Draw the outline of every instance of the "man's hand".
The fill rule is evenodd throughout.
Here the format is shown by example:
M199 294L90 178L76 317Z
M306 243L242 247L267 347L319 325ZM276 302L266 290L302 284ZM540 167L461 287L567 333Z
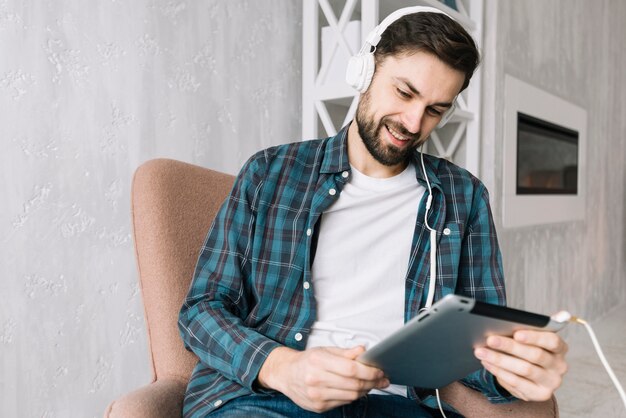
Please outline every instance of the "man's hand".
M487 340L487 347L477 348L475 354L485 368L495 376L499 384L517 398L528 401L544 401L550 399L556 389L561 385L563 376L567 371L567 364L565 360L565 355L568 349L567 345L555 332L521 330L516 332L512 338L497 336L490 336Z
M388 387L389 383L380 369L367 366L355 360L365 349L361 346L350 349L344 349L332 347L321 347L300 351L284 347L275 348L267 358L259 373L258 382L262 387L274 389L284 394L302 408L319 413L351 402L367 394L371 389Z

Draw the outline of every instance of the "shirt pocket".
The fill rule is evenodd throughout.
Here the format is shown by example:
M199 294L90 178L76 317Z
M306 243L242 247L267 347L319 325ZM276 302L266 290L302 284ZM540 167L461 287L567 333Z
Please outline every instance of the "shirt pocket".
M447 223L438 234L438 253L437 257L438 271L438 283L441 287L441 297L454 293L457 283L460 261L461 247L463 239L462 226L457 223Z

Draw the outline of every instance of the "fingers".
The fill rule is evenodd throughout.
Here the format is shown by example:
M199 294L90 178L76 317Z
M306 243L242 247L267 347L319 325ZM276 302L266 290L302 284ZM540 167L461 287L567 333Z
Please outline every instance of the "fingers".
M524 359L500 352L486 349L476 349L476 356L481 359L484 367L487 368L487 364L506 372L506 376L514 375L522 380L514 382L522 384L524 381L537 382L546 387L552 389L556 389L562 383L561 375L557 373L551 373L550 370L532 363ZM497 375L488 369L499 379L501 375Z
M372 389L377 388L381 389L389 385L389 381L384 378L376 380L363 380L346 377L327 371L319 371L316 373L307 374L303 380L303 396L290 397L298 404L304 408L316 412L322 412L344 404L349 403L364 396Z
M323 347L323 349L333 354L350 359L355 359L361 354L366 351L365 346L359 345L354 347L347 349L335 347Z
M554 356L549 352L538 346L524 344L510 338L496 336L492 336L487 339L487 347L509 354L513 356L527 361L531 363L545 368L550 366L554 360Z
M353 401L365 395L367 392L352 391L337 389L329 389L327 388L323 390L315 389L309 390L309 395L311 399L323 399L327 402L337 402L343 404Z
M368 381L380 381L384 376L382 370L363 364L354 360L364 349L361 347L357 347L348 350L335 348L323 348L311 352L311 357L310 361L319 368L344 377Z
M526 330L516 331L514 335L514 339L519 342L528 345L540 347L552 353L559 354L564 354L569 350L567 345L555 332L549 332Z
M487 340L487 347L505 353L561 375L567 373L567 364L564 359L568 348L566 343L557 335L551 332L523 331L519 331L514 335L514 339L498 336L490 336Z
M317 412L321 412L355 400L368 393L371 389L388 387L389 383L381 370L365 365L354 360L358 355L364 351L364 347L356 347L352 349L343 349L327 347L317 347L298 353L294 362L290 363L290 373L287 374L289 382L282 386L284 394L297 404L306 409Z
M347 391L368 392L372 389L381 389L387 387L390 383L387 379L383 377L372 380L369 380L343 376L329 371L325 371L317 374L312 374L305 379L305 382L308 386L323 387L343 390Z
M496 377L501 386L508 390L511 394L519 399L526 401L544 401L551 398L553 391L546 387L540 386L533 382L503 368L498 367L491 363L484 361L482 363L484 367Z
M340 406L354 401L367 394L367 392L358 392L346 391L338 389L323 389L312 387L306 389L306 396L297 398L292 400L297 404L303 408L314 412L321 413Z
M487 347L482 347L475 349L475 355L480 360L484 367L496 377L499 383L515 396L521 399L537 401L547 400L562 383L563 376L567 371L567 364L565 360L565 354L568 348L564 341L553 332L523 330L515 333L513 338L498 336L490 336L487 340Z

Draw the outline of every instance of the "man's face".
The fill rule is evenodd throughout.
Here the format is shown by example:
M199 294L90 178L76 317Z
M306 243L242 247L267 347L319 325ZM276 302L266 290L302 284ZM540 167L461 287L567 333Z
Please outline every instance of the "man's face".
M377 65L373 80L369 88L361 97L357 111L356 120L359 134L369 154L379 163L386 166L404 165L408 160L412 151L426 140L460 91L464 81L464 74L451 68L432 54L420 51L409 55L389 56Z

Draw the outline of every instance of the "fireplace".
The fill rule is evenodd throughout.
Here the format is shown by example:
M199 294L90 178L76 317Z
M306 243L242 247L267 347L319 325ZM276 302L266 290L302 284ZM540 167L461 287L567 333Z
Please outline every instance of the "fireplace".
M505 118L503 174L503 223L505 227L514 227L570 221L583 220L585 213L585 179L586 111L578 106L522 81L507 75L505 79Z

